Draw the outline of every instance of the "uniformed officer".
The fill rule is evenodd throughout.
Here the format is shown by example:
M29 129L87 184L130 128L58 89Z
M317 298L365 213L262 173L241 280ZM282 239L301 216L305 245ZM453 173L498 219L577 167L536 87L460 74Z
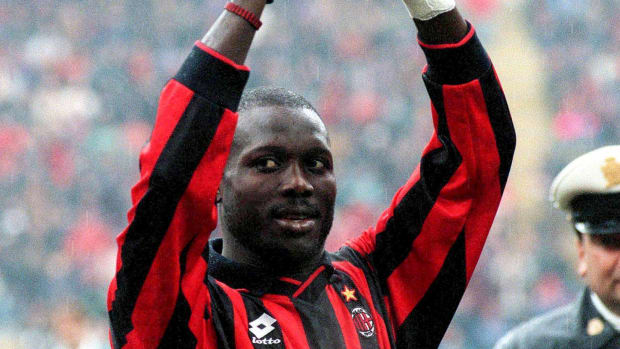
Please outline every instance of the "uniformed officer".
M556 207L566 212L577 234L577 248L578 256L577 271L586 285L580 297L573 303L535 318L510 331L496 344L495 349L515 349L576 348L581 349L620 348L620 145L603 147L578 157L563 169L556 177L551 186L550 198Z

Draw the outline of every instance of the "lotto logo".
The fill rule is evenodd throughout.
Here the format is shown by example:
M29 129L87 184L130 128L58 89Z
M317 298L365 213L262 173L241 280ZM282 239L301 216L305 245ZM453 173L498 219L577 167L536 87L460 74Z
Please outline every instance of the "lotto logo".
M274 318L265 313L263 313L259 318L249 323L249 331L255 336L252 339L252 343L257 344L281 344L281 339L275 338L262 338L269 334L276 328L272 325L277 322Z

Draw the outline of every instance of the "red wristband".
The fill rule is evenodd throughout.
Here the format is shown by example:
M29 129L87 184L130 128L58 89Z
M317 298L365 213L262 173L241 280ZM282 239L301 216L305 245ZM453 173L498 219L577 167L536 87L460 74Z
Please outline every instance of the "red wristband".
M225 9L241 17L246 20L249 24L257 30L262 26L262 23L257 16L253 13L247 10L242 7L231 2L228 2L225 7Z

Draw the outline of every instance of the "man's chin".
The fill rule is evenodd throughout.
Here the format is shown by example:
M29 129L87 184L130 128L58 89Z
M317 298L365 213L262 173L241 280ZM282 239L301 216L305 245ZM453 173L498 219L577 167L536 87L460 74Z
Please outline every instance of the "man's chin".
M285 233L273 238L269 241L265 241L254 245L255 253L259 254L269 265L283 267L297 267L306 265L310 261L318 259L323 252L326 237L321 234L310 234L297 236L295 232L289 234ZM255 250L260 248L260 251Z
M620 284L616 284L608 293L604 294L597 294L603 303L613 312L620 316Z

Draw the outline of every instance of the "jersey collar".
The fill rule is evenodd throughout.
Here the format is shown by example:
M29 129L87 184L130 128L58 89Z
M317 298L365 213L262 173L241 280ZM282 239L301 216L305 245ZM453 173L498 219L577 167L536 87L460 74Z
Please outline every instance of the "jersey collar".
M303 280L299 280L275 275L268 270L251 265L239 263L223 256L221 253L224 241L220 238L209 241L209 260L208 262L209 274L217 280L226 284L231 287L243 292L247 292L259 296L266 294L278 294L310 301L316 297L320 293L334 273L334 269L331 263L331 259L328 253L324 252L321 260L321 264L307 277Z

